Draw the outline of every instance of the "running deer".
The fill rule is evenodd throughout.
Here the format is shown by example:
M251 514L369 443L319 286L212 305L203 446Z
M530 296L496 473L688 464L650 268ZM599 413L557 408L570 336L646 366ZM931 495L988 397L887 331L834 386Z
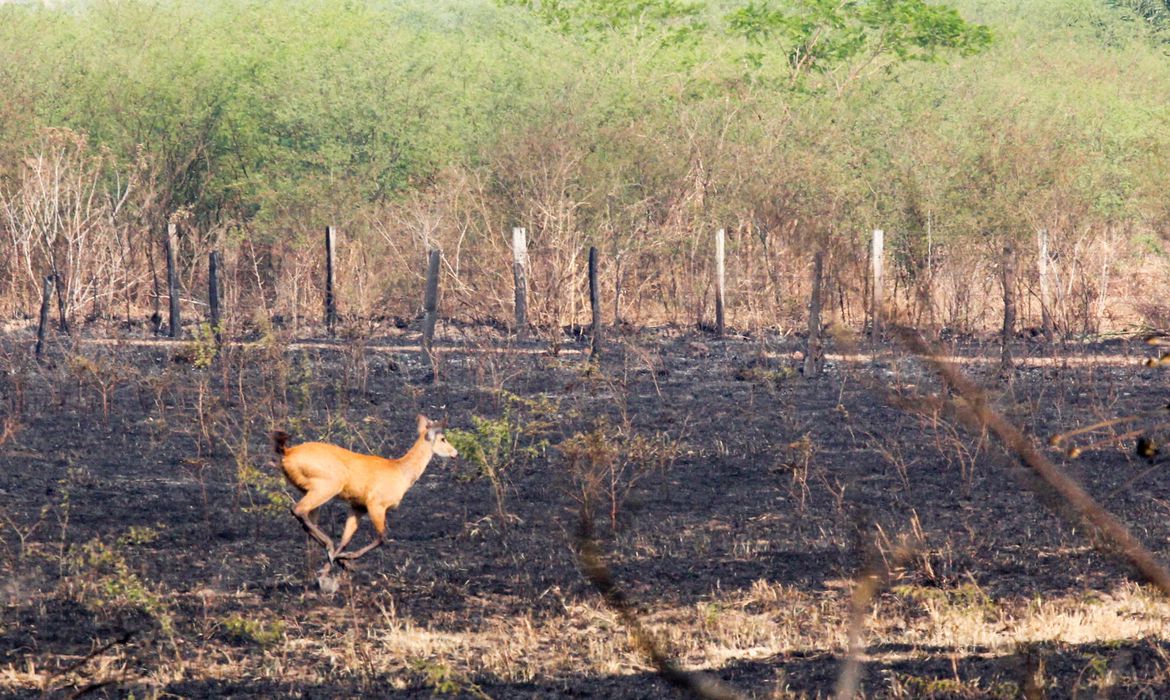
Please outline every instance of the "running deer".
M286 477L304 495L291 510L307 532L324 547L329 560L321 573L327 573L334 561L345 567L345 562L357 559L383 543L386 529L386 512L398 506L404 495L423 473L434 454L448 459L459 455L443 434L444 423L433 422L420 414L417 418L418 437L413 446L401 458L391 459L356 453L328 443L310 442L288 448L289 435L283 431L273 431L273 447ZM337 496L347 501L352 509L346 521L341 539L336 546L317 524L317 509ZM375 540L357 551L343 552L356 532L362 513L368 513L376 532Z

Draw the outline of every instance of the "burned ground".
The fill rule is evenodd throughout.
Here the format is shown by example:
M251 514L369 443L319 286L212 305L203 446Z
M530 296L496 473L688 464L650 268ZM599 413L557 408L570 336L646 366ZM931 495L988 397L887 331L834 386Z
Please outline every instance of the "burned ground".
M0 488L4 595L0 618L0 691L4 694L339 697L378 694L514 697L659 697L673 693L629 644L627 630L580 572L574 548L585 501L615 579L647 624L687 669L703 669L752 697L831 696L846 648L849 595L854 579L913 536L918 549L896 568L868 618L862 687L868 697L1016 697L1036 689L1053 699L1088 692L1123 697L1170 692L1165 624L1170 608L1082 525L1059 516L1028 489L1025 471L993 443L959 425L934 401L949 398L929 371L891 347L877 359L837 360L815 381L799 376L794 338L718 340L664 330L611 342L600 366L587 363L579 340L509 345L499 338L468 344L469 331L447 335L438 382L425 382L407 329L367 340L296 344L272 335L210 359L205 344L117 341L56 348L45 364L31 363L23 337L4 339ZM273 468L267 434L272 428L389 456L406 449L417 412L448 419L457 438L482 450L483 458L434 463L390 519L388 544L364 558L333 596L319 592L311 573L321 561L288 511L291 493ZM1064 347L1003 377L979 361L964 367L990 390L996 408L1040 440L1063 429L1165 404L1167 375L1141 364L1138 344ZM1120 446L1091 451L1076 461L1049 454L1160 556L1170 536L1170 478ZM332 504L321 519L327 532L339 533L344 507ZM973 344L957 354L981 357ZM365 521L356 542L371 536Z

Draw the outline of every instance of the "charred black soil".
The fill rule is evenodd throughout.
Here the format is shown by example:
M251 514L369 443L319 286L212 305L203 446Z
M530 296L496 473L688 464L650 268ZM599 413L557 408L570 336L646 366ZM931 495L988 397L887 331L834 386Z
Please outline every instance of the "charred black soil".
M583 510L588 511L619 586L686 668L702 669L755 697L831 696L843 657L851 582L913 535L920 545L877 599L869 624L862 687L867 697L1017 697L1038 687L1044 698L1170 694L1166 605L1083 525L1060 516L1029 491L1026 471L997 445L951 420L938 379L895 347L872 359L831 361L823 378L800 377L796 339L717 339L663 331L619 339L598 364L588 362L579 339L511 346L500 337L469 344L466 330L445 340L438 381L426 381L408 334L299 345L272 336L211 358L200 343L85 343L33 364L25 337L4 339L0 353L0 538L4 584L0 624L0 694L17 696L340 697L447 694L470 697L661 697L674 693L629 646L626 631L580 572L574 549ZM389 457L405 450L418 412L449 420L452 432L484 457L433 463L390 519L388 543L361 560L332 596L319 590L313 573L322 560L288 510L291 493L273 466L268 434L273 428ZM1143 367L1137 342L1067 348L1003 375L972 346L964 369L986 386L996 408L1040 442L1061 430L1166 404L1164 371ZM1161 558L1170 542L1170 474L1133 454L1131 440L1071 459L1048 453ZM321 525L338 534L346 510L338 503L325 508ZM1077 620L1085 635L1062 633L1065 618ZM356 544L371 536L365 521Z

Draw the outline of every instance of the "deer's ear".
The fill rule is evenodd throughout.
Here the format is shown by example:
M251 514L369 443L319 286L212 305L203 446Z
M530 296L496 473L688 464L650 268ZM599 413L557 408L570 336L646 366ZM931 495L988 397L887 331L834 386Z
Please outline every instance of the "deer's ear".
M418 414L417 419L417 428L420 434L426 431L430 422L424 414Z

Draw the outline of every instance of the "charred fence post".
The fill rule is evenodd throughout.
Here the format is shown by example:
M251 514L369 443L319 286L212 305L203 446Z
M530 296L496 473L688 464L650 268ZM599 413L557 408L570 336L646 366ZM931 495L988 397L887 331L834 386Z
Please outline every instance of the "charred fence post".
M173 338L180 338L181 328L179 288L178 272L176 262L176 252L177 240L176 225L173 221L167 223L166 235L164 240L166 257L169 306L169 336Z
M156 336L161 334L162 319L161 310L161 293L159 277L155 257L155 247L150 239L150 245L147 246L147 257L149 265L151 280L151 292L152 312L149 320L151 325L152 333Z
M1000 368L1001 372L1007 372L1013 367L1013 361L1011 351L1011 342L1016 323L1017 311L1015 292L1016 266L1014 246L1009 242L1003 247L1001 263L1001 280L1004 308L1001 341L1001 353Z
M325 307L324 318L329 337L335 335L335 328L337 320L337 314L335 298L335 258L336 242L335 231L332 226L327 226L325 232L326 264L325 296L324 303Z
M431 248L428 254L428 264L424 300L423 339L422 337L423 360L428 367L430 379L438 379L438 368L433 349L433 339L437 316L439 272L440 268L441 252L439 248Z
M518 338L523 338L527 330L527 270L528 260L526 236L526 229L521 227L514 227L512 233L513 272L514 282L515 331Z
M824 361L824 351L821 333L822 289L823 279L823 251L819 250L814 254L808 320L808 335L806 343L803 370L805 378L817 376L822 372Z
M591 246L589 251L588 268L590 299L592 314L592 338L591 359L600 361L602 348L602 314L600 300L598 274L598 251L595 246Z
M208 263L208 290L210 323L217 347L222 343L222 325L220 307L220 292L219 273L221 254L214 250L209 252Z
M40 360L44 349L46 328L48 324L54 283L54 275L50 274L45 276L44 280L42 302L40 309L39 321L37 333L37 339L35 347L35 359Z
M614 290L613 313L613 327L620 328L622 324L621 308L621 304L623 289L622 281L623 271L623 255L617 243L617 238L615 235L614 252Z
M57 305L59 317L58 319L60 332L67 335L71 335L71 328L68 320L67 299L65 277L54 264L52 276L56 290Z

